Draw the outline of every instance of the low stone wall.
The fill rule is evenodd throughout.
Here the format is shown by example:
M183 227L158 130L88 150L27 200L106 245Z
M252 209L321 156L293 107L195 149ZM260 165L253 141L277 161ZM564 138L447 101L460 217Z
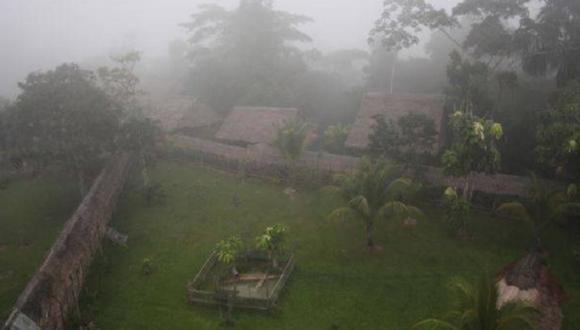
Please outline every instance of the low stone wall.
M262 165L286 166L287 162L276 149L264 144L254 145L247 148L229 145L207 140L178 135L172 138L176 145L204 154L230 161L237 161ZM500 174L493 175L479 174L473 174L472 179L473 190L485 193L526 197L528 192L529 179L525 177ZM308 169L323 173L346 171L356 169L360 163L360 158L356 157L332 154L324 152L306 152L296 164L300 168ZM440 167L421 167L421 178L431 184L437 186L451 186L460 188L464 186L464 179L447 177Z
M93 184L90 190L70 219L66 222L63 230L49 251L40 268L30 281L18 299L11 315L3 329L63 329L69 317L74 313L79 313L78 300L88 270L95 253L101 249L101 242L106 232L107 226L117 203L118 197L124 186L130 166L130 154L117 154L102 171Z

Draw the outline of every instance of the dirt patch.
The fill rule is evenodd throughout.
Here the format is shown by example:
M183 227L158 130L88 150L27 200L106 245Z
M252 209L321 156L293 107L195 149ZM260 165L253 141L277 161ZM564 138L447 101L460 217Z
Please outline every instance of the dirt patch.
M7 250L8 249L7 245L4 245L0 244L0 253L1 253Z

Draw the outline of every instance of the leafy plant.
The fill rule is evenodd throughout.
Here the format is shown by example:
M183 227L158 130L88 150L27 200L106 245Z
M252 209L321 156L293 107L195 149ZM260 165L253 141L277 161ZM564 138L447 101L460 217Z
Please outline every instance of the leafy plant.
M397 218L401 219L410 217L417 218L422 217L422 213L418 208L407 203L408 198L414 187L412 181L406 178L399 177L399 168L380 162L373 162L365 158L362 162L361 167L355 172L335 176L336 186L328 188L341 194L347 205L332 211L330 218L354 218L362 220L365 225L368 249L372 251L375 247L373 235L375 221L386 218Z
M472 196L472 175L477 172L494 173L499 169L501 161L501 156L497 148L496 143L503 137L503 129L501 124L475 116L471 111L471 107L468 103L464 103L464 106L451 115L449 125L451 132L452 143L450 147L443 153L442 160L446 174L457 177L464 177L465 183L461 193L466 200L471 200Z
M305 149L309 145L308 136L310 132L310 125L302 120L300 119L291 119L289 120L285 120L278 128L276 139L274 140L273 145L278 148L285 158L291 161L295 161L299 159Z
M460 236L465 235L467 231L467 221L468 221L471 209L471 203L463 197L458 195L455 189L449 186L444 193L444 201L446 205L446 219L451 228L457 231Z
M536 162L550 175L568 176L573 179L579 179L578 168L580 168L579 146L580 142L580 80L571 83L559 92L555 100L551 105L549 111L542 115L541 123L537 131L537 145L535 150Z
M287 227L283 225L279 224L274 225L266 228L265 233L261 235L256 238L256 244L258 248L267 251L269 259L273 261L272 262L273 268L278 268L278 262L276 256L276 254L280 252L284 249L285 237L287 231Z
M530 175L529 202L514 201L501 204L496 211L500 215L511 217L523 221L530 226L534 243L532 248L539 248L541 244L541 235L545 229L559 219L562 219L568 216L576 216L580 215L580 202L577 198L577 189L575 185L569 185L565 191L546 182L537 177L534 173Z
M327 128L324 133L324 145L325 149L331 152L340 153L344 152L344 145L349 133L350 129L350 125L336 124L337 125L332 125Z
M236 259L238 255L243 249L243 244L241 240L238 236L233 236L228 239L220 241L216 246L216 253L218 261L226 265L232 264Z
M428 159L427 155L429 155L433 152L436 141L437 133L434 120L425 114L409 113L399 118L396 124L393 120L388 120L382 115L374 116L375 122L372 133L369 136L369 148L371 155L381 158L389 158L401 162L406 166L417 167L420 163L424 163Z
M384 115L377 115L373 117L375 121L372 132L369 136L369 152L373 157L382 158L400 159L400 150L399 145L400 135L394 122L389 119L387 120Z
M299 159L309 143L310 125L302 120L298 119L292 119L286 120L278 127L277 135L273 143L273 144L282 154L288 162L292 172L296 172L296 161ZM291 179L296 173L291 173L290 175Z
M422 321L414 325L413 329L429 329L434 330L438 329L453 330L531 330L536 329L537 321L539 313L534 307L521 303L509 303L497 308L498 295L498 291L495 284L488 276L482 276L475 286L461 278L454 279L451 283L450 288L453 293L453 308L442 318L433 318Z

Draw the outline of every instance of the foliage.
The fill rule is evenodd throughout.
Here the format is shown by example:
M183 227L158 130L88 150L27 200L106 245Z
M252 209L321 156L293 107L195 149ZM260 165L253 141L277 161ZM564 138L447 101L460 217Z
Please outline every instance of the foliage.
M405 162L412 164L418 164L428 159L430 155L434 152L436 142L437 144L438 131L435 126L435 121L424 113L410 113L403 116L399 119L398 124L400 131L400 140L398 144L401 149L402 159Z
M141 115L138 97L144 93L138 87L140 79L135 73L135 68L141 58L141 54L135 50L129 52L111 57L116 66L112 68L106 67L101 67L97 70L97 74L104 91L124 109L125 117Z
M356 172L336 176L335 180L337 185L331 189L338 192L346 202L346 206L336 209L331 213L330 218L354 218L362 220L365 224L367 239L367 247L372 250L375 246L373 237L374 223L378 220L388 218L402 219L409 218L422 218L422 212L416 207L407 203L414 187L411 180L399 176L399 168L380 162L372 162L368 159L363 159L361 166Z
M423 0L390 0L384 2L384 10L371 33L371 41L380 42L389 49L396 50L409 47L419 42L418 33L425 29L441 31L472 56L481 59L485 59L495 68L512 66L508 63L517 57L523 70L530 74L545 75L555 71L558 83L562 85L580 74L580 48L578 44L580 37L580 9L575 0L549 0L541 3L538 15L532 15L530 10L535 3L529 0L463 0L454 7L451 13L435 8ZM469 18L472 22L468 35L461 44L447 31L458 25L461 18Z
M455 189L448 187L445 191L443 196L446 207L445 216L448 223L453 230L460 234L465 234L467 229L467 222L469 218L471 210L471 204L468 200L463 197L458 195Z
M433 152L436 141L437 133L434 120L425 114L410 113L401 117L396 124L391 120L387 121L383 115L378 115L374 117L375 121L373 131L369 136L369 150L371 155L390 158L411 165L416 165L427 160L429 155Z
M558 221L567 220L568 217L576 217L580 216L580 202L578 199L576 185L570 185L564 191L560 188L541 179L532 173L530 176L529 200L524 202L518 201L514 201L503 203L497 208L496 212L500 215L507 216L524 222L530 227L534 242L534 247L538 247L541 243L541 236L548 226Z
M394 159L400 159L400 151L399 144L400 137L396 125L392 119L386 119L384 115L377 115L373 117L375 121L372 132L369 136L369 153L375 157L388 157Z
M347 138L350 131L350 125L336 124L328 127L324 132L324 146L327 151L336 153L340 153L344 152L345 148L344 144L345 144Z
M453 308L441 319L428 319L416 324L413 328L427 329L468 330L512 330L536 329L539 314L538 310L529 305L521 303L513 303L507 304L497 309L498 291L495 284L489 277L484 275L479 279L478 283L474 285L458 277L452 281L450 288L453 293Z
M10 105L10 101L0 96L0 152L8 147L7 143L8 141L8 120L7 115L8 109Z
M569 83L568 86L560 91L553 102L550 110L544 114L537 132L537 144L535 152L538 164L549 174L556 174L565 175L574 179L578 179L577 171L580 166L580 159L578 156L578 143L580 143L580 80Z
M493 116L494 106L491 93L490 80L492 75L490 68L482 62L474 62L463 58L460 53L455 50L450 55L450 61L447 67L447 75L449 86L446 91L447 101L447 105L453 107L469 102L474 113L481 116Z
M78 173L81 195L86 191L87 170L98 163L102 156L114 150L121 112L119 107L97 86L94 75L89 71L83 70L74 64L64 64L53 70L30 74L24 83L19 84L22 91L9 114L11 143L21 154L50 163L58 163Z
M463 109L458 110L452 114L449 120L449 124L451 132L451 146L443 153L442 160L447 175L466 178L466 185L463 190L463 196L469 200L471 197L471 186L470 177L472 173L477 172L492 173L496 172L499 168L501 160L501 156L497 148L496 143L503 136L503 129L501 124L488 120L482 119L472 114L470 106L466 105Z
M302 120L295 118L293 119L285 120L278 128L276 139L273 144L282 154L286 159L293 162L299 159L308 145L309 141L310 125Z
M369 42L373 43L379 42L388 49L399 50L413 46L419 42L419 37L413 34L427 28L432 29L444 27L453 27L457 22L443 10L437 10L431 5L424 0L387 0L383 2L384 10L371 31Z
M201 5L198 11L191 16L191 21L181 25L189 32L190 54L193 65L191 76L192 92L204 102L219 111L226 111L235 105L251 105L276 106L289 105L292 95L290 78L306 69L299 49L294 46L295 43L311 41L310 37L299 30L297 26L312 21L308 18L273 9L271 1L261 0L242 0L237 8L229 10L214 4Z
M281 224L276 224L266 228L265 232L261 235L256 238L256 243L258 248L268 251L273 252L277 252L281 251L284 247L285 240L285 236L288 229L287 227Z
M218 261L226 265L228 265L234 262L238 255L243 249L243 244L241 239L237 236L233 236L228 239L220 241L216 246L216 252Z

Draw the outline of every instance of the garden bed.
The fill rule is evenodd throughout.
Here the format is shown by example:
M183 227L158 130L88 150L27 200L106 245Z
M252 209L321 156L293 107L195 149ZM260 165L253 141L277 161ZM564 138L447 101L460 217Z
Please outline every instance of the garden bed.
M261 310L269 310L275 307L279 296L294 268L294 259L293 255L278 257L278 267L274 268L266 253L258 252L249 252L237 258L236 265L239 274L234 275L231 266L226 266L218 262L216 253L212 253L196 276L187 286L188 296L188 301L193 304L216 305L231 306L237 308L241 308Z

